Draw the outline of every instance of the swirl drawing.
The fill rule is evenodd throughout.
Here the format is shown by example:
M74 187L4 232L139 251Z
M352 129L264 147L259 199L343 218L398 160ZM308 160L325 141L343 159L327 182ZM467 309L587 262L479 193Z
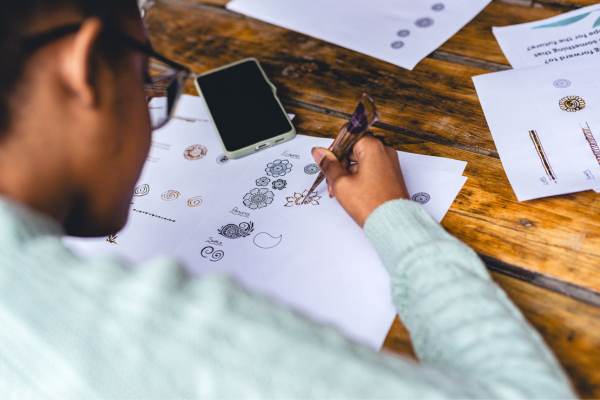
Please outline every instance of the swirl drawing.
M222 227L218 230L219 234L225 237L230 239L234 239L241 238L249 236L251 232L253 232L254 228L254 224L251 222L243 222L238 225L234 224L228 224Z
M417 27L423 28L426 28L431 26L434 24L434 20L433 19L428 17L423 17L425 18L421 18L414 22Z
M273 181L272 185L273 189L280 190L284 190L282 189L286 188L287 183L288 182L282 179L277 179L279 180Z
M245 195L243 201L244 205L253 210L259 209L265 207L273 202L274 194L266 188L255 188Z
M559 106L563 111L572 112L576 112L581 110L585 108L585 100L578 96L567 96L562 98L559 102Z
M292 168L293 164L290 164L288 160L283 160L277 159L267 165L267 167L265 170L268 176L277 177L283 176L290 172Z
M412 200L423 205L429 202L430 198L430 196L429 194L424 192L419 192L421 193L417 193L412 196Z
M312 175L316 174L321 171L320 170L316 163L312 163L305 166L304 171L307 174Z
M300 206L306 204L319 205L319 200L322 198L319 196L317 191L313 192L309 197L305 199L306 195L308 194L308 190L306 190L302 193L294 193L294 196L288 197L286 198L287 204L286 202L285 207L291 207L295 205Z
M200 253L203 258L211 258L210 261L215 262L221 260L224 256L224 252L220 250L215 251L214 247L210 246L207 246L202 249Z
M195 196L197 197L190 198L187 203L188 206L191 207L197 207L201 205L202 204L202 200L201 196Z
M135 188L134 195L135 197L139 197L146 196L148 193L149 195L150 188L148 184L144 184Z
M201 159L205 156L207 155L207 148L201 145L197 144L187 147L183 154L186 159L191 160L197 160Z
M558 79L553 82L554 87L559 88L567 88L571 86L571 82L569 80L565 79Z
M256 183L257 186L266 186L270 183L270 179L266 177L262 177L262 178L257 179L255 183Z
M264 249L268 249L273 248L277 246L281 243L282 239L282 234L278 237L274 237L269 234L265 232L263 232L256 235L253 240L254 244L258 247Z
M168 190L161 195L162 200L167 201L171 201L177 199L180 195L181 194L177 191L173 190Z

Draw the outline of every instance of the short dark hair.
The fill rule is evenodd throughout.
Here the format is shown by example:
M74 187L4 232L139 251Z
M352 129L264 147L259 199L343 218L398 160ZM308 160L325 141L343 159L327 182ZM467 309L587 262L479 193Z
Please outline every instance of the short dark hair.
M0 139L10 127L11 121L11 100L21 80L31 53L24 45L25 41L36 31L31 28L46 18L52 18L64 11L79 14L82 20L86 18L96 16L109 26L122 26L123 20L137 14L137 4L135 0L8 0L0 13ZM106 56L112 53L105 46L101 45L97 49Z

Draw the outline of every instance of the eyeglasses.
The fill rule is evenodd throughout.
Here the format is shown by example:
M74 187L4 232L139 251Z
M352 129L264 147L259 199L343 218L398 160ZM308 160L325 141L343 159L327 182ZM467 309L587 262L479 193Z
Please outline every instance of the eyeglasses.
M149 62L148 72L144 79L144 87L151 121L152 129L158 129L164 126L172 117L184 87L185 81L190 74L190 70L175 62L155 52L150 45L144 44L116 30L105 29L102 34L105 39L118 45L125 45L148 56ZM74 24L56 28L50 31L25 39L22 45L25 51L32 52L52 42L70 34L77 32L82 24Z

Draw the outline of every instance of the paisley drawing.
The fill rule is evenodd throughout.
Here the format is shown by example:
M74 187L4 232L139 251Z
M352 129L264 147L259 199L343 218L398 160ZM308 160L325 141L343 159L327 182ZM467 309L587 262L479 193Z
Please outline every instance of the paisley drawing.
M249 236L251 232L253 232L254 228L254 224L251 222L243 222L238 225L234 224L228 224L222 227L218 231L218 233L223 236L230 239L234 239L241 238Z
M307 204L318 205L321 198L321 196L319 196L317 191L313 192L308 198L303 201L307 194L308 194L308 190L306 190L302 193L294 193L294 196L288 197L286 198L287 202L284 207L291 207L295 205L299 206Z
M546 173L551 180L556 181L556 176L550 164L547 156L544 150L540 139L538 134L536 130L532 130L528 132L540 159L543 167Z
M186 159L191 160L199 160L203 158L203 157L207 155L207 148L201 145L197 144L187 147L183 154Z
M282 160L278 159L268 164L265 170L268 176L271 176L275 178L285 175L291 171L293 165L289 163L289 160Z
M559 102L559 106L561 110L569 112L576 112L581 110L585 108L586 103L581 97L577 96L567 96L562 98Z
M197 207L201 205L202 204L202 200L201 196L195 196L197 197L190 198L187 203L188 206L191 207Z
M265 207L273 202L274 194L266 188L255 188L245 195L243 201L244 205L253 210L260 209Z
M585 137L589 144L593 153L596 158L597 161L600 165L600 148L594 137L588 124L586 124L586 127L582 127L583 132Z
M210 246L207 246L202 249L200 253L203 258L209 258L210 256L210 261L215 262L221 260L224 256L224 252L220 250L215 251L214 247Z
M268 249L273 248L277 246L281 243L282 239L282 234L278 237L271 236L271 235L265 232L263 232L256 235L253 240L254 244L258 247L264 249Z
M428 193L422 192L418 192L420 193L417 193L412 196L412 200L419 203L423 205L429 202L430 198L430 196Z
M136 197L140 197L145 196L149 193L150 189L150 187L148 184L144 184L135 188L134 192L134 196Z
M173 190L168 190L161 195L162 200L167 201L171 201L177 199L180 195L181 194L177 191Z

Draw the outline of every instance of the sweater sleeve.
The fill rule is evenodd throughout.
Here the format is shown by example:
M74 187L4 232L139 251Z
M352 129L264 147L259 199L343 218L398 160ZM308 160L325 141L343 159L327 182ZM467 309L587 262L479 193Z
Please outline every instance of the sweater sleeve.
M537 398L574 397L568 378L539 334L534 330L507 296L492 280L484 265L473 250L449 234L429 216L419 204L404 199L386 203L374 211L365 223L365 232L376 248L392 279L392 295L400 317L410 332L416 354L423 365L451 373L464 381L465 385L481 386L493 397L520 397Z

